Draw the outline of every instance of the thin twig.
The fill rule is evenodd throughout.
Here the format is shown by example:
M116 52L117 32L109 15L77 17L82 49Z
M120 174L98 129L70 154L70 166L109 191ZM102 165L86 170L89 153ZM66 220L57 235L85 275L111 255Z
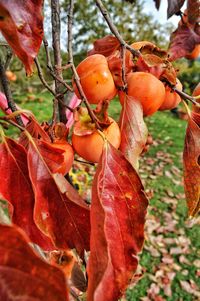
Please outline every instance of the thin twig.
M63 80L59 77L57 76L56 75L53 69L52 62L51 64L51 59L48 46L48 42L45 37L44 39L43 37L43 42L45 49L46 56L47 60L47 68L48 68L50 73L53 78L54 79L58 81L69 90L72 92L73 91L72 87L71 87Z
M200 103L197 102L194 97L193 97L182 91L181 91L175 87L172 87L172 88L175 92L181 96L181 98L186 99L184 100L188 100L194 104L195 106L200 107Z
M47 65L48 69L53 70L52 62L51 61L51 57L50 55L48 42L44 36L43 38L43 42L45 50L47 62Z
M7 102L8 106L11 110L13 112L17 111L17 108L12 96L12 95L9 82L6 75L3 60L1 54L0 55L0 79L4 92L5 95L7 99ZM24 126L23 122L20 115L15 117L17 122L20 126Z
M118 30L114 24L113 23L108 13L108 12L103 4L101 0L95 0L96 4L100 11L107 23L111 31L115 36L117 38L121 45L122 46L129 50L134 56L139 57L141 55L140 52L140 51L134 49L124 41L124 40L118 31Z
M37 66L38 75L41 81L46 88L55 96L56 94L54 90L49 86L44 77L42 71L38 58L37 57L33 60L35 61L36 68Z
M74 159L74 161L84 164L91 165L91 166L95 166L95 163L89 162L90 161L85 161L78 159Z
M5 65L4 64L4 69L7 70L11 61L13 54L13 53L10 47L7 47L7 55Z
M89 103L84 92L80 83L80 79L76 70L73 59L72 40L72 34L73 16L74 4L74 0L70 0L68 15L68 62L70 65L74 76L74 80L75 82L80 95L85 105L92 120L95 124L97 129L102 130L100 124L99 126L98 120L91 108Z
M55 98L53 102L53 111L52 122L52 126L56 124L57 118L59 112L58 111L58 102L59 102L58 98Z

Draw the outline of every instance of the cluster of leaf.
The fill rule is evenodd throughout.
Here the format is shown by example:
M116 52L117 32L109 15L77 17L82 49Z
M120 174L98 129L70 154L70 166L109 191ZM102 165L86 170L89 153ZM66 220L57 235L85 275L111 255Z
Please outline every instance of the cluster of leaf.
M1 177L0 190L2 198L8 201L12 223L24 230L28 238L24 238L24 234L15 226L0 226L1 247L0 268L0 297L5 300L24 295L25 300L69 300L68 291L64 283L64 275L56 268L46 264L35 256L27 244L28 240L36 244L46 251L67 251L74 248L78 256L85 262L88 256L87 270L88 280L87 301L98 300L114 301L120 298L135 273L138 263L137 254L141 251L144 240L144 228L145 216L148 203L141 181L134 167L143 149L147 139L147 130L143 120L141 105L126 99L121 115L121 126L122 136L121 151L116 150L109 142L105 140L102 155L93 180L91 208L88 206L64 176L55 173L58 164L63 163L63 151L51 147L51 138L33 117L28 117L29 121L17 141L10 139L1 131L2 141L0 148L0 173ZM42 40L42 1L31 0L22 5L23 1L8 1L0 0L0 28L11 47L25 65L27 74L32 74L32 65ZM192 113L189 120L184 153L185 171L185 185L191 216L199 211L200 189L200 171L199 152L200 122L198 113ZM152 68L152 58L147 57L148 53L140 58L138 67L145 64L145 68ZM170 68L167 77L169 82L174 69ZM160 71L166 79L166 66ZM19 279L24 285L17 290ZM32 18L35 8L38 13L36 18ZM15 244L16 253L12 251ZM162 59L158 67L164 63ZM13 269L18 272L13 274ZM32 282L34 278L34 289ZM91 252L86 256L87 251Z
M200 8L200 2L197 0L187 0L187 19L184 21L183 19L179 22L178 27L171 35L170 47L170 51L171 60L175 60L181 57L185 56L193 51L196 45L200 44L200 12L199 14ZM186 1L184 0L168 0L168 9L167 13L169 19L174 14L182 15L181 14L180 10ZM161 0L154 0L156 4L158 10L160 6Z

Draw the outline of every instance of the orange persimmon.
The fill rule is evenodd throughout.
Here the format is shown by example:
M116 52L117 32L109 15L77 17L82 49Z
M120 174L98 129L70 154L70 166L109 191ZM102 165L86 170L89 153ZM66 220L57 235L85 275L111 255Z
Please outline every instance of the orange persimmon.
M117 93L117 92L111 72L110 72L106 58L102 55L98 54L95 54L90 56L85 59L78 65L76 69L79 76L81 85L84 92L88 100L92 104L97 104L101 101L106 100L111 100ZM80 95L77 88L76 84L73 79L73 86L76 94L80 99Z
M133 99L137 100L142 104L144 116L148 116L151 115L157 111L163 102L165 97L165 88L162 82L153 75L149 73L143 72L135 72L133 73L129 73L127 77L127 95L133 97ZM119 92L120 101L122 105L123 105L125 94L124 92Z
M104 142L103 138L99 132L100 131L96 130L92 134L80 136L73 133L72 136L72 144L77 154L86 160L91 162L96 163L99 161L103 148ZM120 130L118 125L113 119L109 117L109 119L111 123L108 127L103 130L103 133L107 139L115 148L119 148L119 147L121 140L121 135Z

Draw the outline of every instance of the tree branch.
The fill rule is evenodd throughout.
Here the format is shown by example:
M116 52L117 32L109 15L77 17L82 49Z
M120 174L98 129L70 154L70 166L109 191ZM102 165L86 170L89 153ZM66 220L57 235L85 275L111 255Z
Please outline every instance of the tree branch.
M74 80L75 82L80 95L88 111L89 115L94 123L95 123L97 129L102 130L98 122L98 120L91 108L89 103L84 92L80 83L80 79L76 70L73 59L72 40L73 39L72 32L73 18L74 4L74 0L70 0L70 3L68 13L68 46L68 62L70 66L74 76Z
M0 79L3 89L5 95L7 99L7 102L8 106L11 110L13 112L17 111L17 108L12 96L12 95L9 82L6 76L4 65L1 53L0 55ZM15 117L17 122L20 126L24 126L23 122L20 115Z
M189 95L184 92L179 90L175 87L172 87L173 90L185 100L188 100L193 104L198 107L200 107L200 103L197 102L195 98Z
M124 41L124 40L118 31L118 30L114 24L113 23L108 13L108 12L103 4L101 0L95 0L96 4L100 11L102 15L106 21L111 31L115 36L117 38L121 45L122 46L129 50L134 56L139 57L141 55L140 52L140 51L134 49Z
M65 107L63 107L62 102L64 102L64 96L62 92L62 83L59 81L63 81L62 72L62 61L60 43L60 7L59 0L51 0L51 13L52 33L52 43L54 55L54 72L56 76L55 82L55 86L56 98L60 99L62 101L58 101L58 109L59 115L56 119L62 121L60 122L67 123L65 111Z
M48 46L48 42L44 36L43 41L43 42L45 49L45 50L47 61L47 68L49 69L50 73L53 78L53 79L58 81L69 90L72 92L73 91L72 87L71 87L63 80L54 73L53 67L51 61L51 59Z
M34 60L37 68L38 74L39 77L44 86L55 96L56 94L54 90L50 87L44 78L40 64L38 59L37 56Z

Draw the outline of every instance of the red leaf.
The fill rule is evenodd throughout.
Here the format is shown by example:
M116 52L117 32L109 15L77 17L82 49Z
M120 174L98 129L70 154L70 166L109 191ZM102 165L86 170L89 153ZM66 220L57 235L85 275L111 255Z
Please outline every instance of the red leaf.
M120 149L126 158L132 165L137 171L138 167L138 163L139 157L143 150L147 141L148 130L144 121L143 116L143 112L141 104L130 97L125 95L124 105L122 110L120 119L121 139Z
M0 30L11 47L15 53L23 63L25 66L27 74L30 75L33 73L32 66L34 62L34 59L39 51L43 36L43 19L42 12L43 0L26 0L28 1L20 0L0 0Z
M195 45L200 44L200 36L199 34L195 32L194 28L185 23L180 25L179 25L177 29L172 33L171 37L170 46L168 51L170 56L170 61L183 57L194 50L195 46Z
M48 264L37 256L36 255L28 244L28 240L20 228L0 225L0 300L5 301L13 301L17 300L24 301L45 301L49 300L58 301L69 301L66 284L66 280L63 273L57 268Z
M0 193L6 201L7 200L13 206L12 221L14 223L23 229L27 234L30 240L35 243L39 245L46 250L52 250L53 246L49 238L47 237L37 228L33 219L34 195L29 177L27 165L27 154L24 148L12 139L6 137L2 140L5 142L0 145L0 179L1 177L0 186Z
M136 270L138 262L136 254L141 251L144 240L144 221L148 202L146 197L139 177L131 165L118 150L106 142L100 162L94 179L92 191L91 220L91 251L89 259L88 268L89 287L88 288L88 301L100 301L104 300L109 301L116 301L123 293Z
M104 37L95 41L94 44L94 48L88 52L88 56L95 54L101 54L107 57L114 53L114 52L120 48L120 43L117 38L111 35L108 35Z
M41 139L44 141L49 142L51 141L49 136L48 135L37 121L33 116L31 116L29 117L30 121L27 125L26 127L26 131L28 131L31 135L32 137L37 139ZM23 145L26 149L27 148L29 143L29 139L28 139L26 134L23 131L20 137L19 142L19 143Z
M90 212L88 207L80 197L75 189L71 187L71 191L73 189L73 194L69 192L69 188L67 182L63 176L62 179L63 181L62 186L66 186L66 193L62 193L59 188L44 160L37 146L37 141L34 142L29 136L30 142L28 152L28 163L30 176L35 193L35 203L34 218L37 225L46 235L51 237L56 247L62 249L71 248L76 248L79 254L83 255L83 251L89 249L90 221Z
M189 214L191 217L199 213L200 207L200 114L195 113L193 112L191 117L189 118L188 125L186 133L184 150L183 154L184 170L184 185L187 202Z
M167 18L169 18L175 14L179 12L185 1L186 0L168 0L168 7L167 14Z

